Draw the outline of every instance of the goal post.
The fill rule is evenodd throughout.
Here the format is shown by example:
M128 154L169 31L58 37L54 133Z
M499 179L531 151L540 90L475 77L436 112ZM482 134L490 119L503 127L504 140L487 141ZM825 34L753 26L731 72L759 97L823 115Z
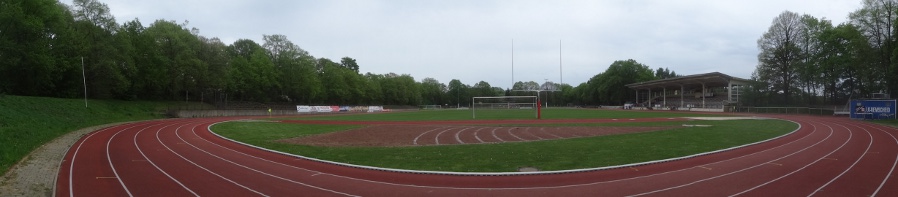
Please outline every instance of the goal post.
M499 96L497 97L472 97L472 103L471 107L472 115L472 119L476 119L478 117L484 118L507 119L514 119L539 118L539 113L538 96Z
M419 105L419 109L422 110L437 110L442 109L442 106L440 105Z

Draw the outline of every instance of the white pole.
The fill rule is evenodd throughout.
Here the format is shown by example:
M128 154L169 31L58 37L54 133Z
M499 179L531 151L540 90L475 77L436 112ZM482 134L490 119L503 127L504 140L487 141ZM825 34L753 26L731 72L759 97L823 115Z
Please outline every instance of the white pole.
M561 40L559 40L559 67L560 83L558 84L563 84L562 63L562 59L561 44Z
M87 108L87 99L86 82L86 77L85 73L83 57L81 57L82 73L84 89L84 98L85 108Z
M512 38L512 44L511 53L512 51L511 58L511 67L512 81L512 85L511 89L513 90L514 89L513 85L515 84L514 77L514 43Z

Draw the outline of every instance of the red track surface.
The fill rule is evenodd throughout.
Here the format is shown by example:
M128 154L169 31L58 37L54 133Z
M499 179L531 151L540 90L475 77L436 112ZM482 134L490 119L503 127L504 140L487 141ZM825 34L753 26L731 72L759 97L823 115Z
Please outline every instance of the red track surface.
M400 173L349 167L296 158L240 145L217 137L206 129L211 124L236 118L175 119L134 123L104 129L85 136L70 149L61 165L56 186L56 196L732 196L898 196L898 179L895 170L898 159L898 129L840 118L800 116L777 116L801 124L801 128L793 134L768 142L724 152L675 161L615 169L572 173L510 176L468 176Z

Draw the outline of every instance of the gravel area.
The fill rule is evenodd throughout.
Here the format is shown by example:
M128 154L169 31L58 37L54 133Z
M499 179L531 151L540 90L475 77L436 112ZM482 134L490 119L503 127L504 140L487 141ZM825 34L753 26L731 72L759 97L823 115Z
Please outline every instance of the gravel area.
M127 123L115 123L90 127L71 132L55 139L35 150L14 166L5 174L0 179L0 196L26 196L30 197L41 196L53 196L55 182L61 161L64 156L70 147L86 134L104 128Z

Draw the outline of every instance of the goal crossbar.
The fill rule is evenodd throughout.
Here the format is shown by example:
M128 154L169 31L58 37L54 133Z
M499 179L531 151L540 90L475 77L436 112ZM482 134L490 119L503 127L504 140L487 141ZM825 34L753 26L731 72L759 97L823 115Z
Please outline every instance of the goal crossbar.
M495 96L493 97L472 97L472 118L476 120L476 115L478 107L476 106L493 105L504 106L510 109L514 106L520 109L534 109L534 118L539 118L538 100L538 96ZM490 99L501 99L507 101L497 101L495 100L486 102L482 102L478 103L477 100L488 100ZM526 106L529 105L529 107L519 107L522 106Z

